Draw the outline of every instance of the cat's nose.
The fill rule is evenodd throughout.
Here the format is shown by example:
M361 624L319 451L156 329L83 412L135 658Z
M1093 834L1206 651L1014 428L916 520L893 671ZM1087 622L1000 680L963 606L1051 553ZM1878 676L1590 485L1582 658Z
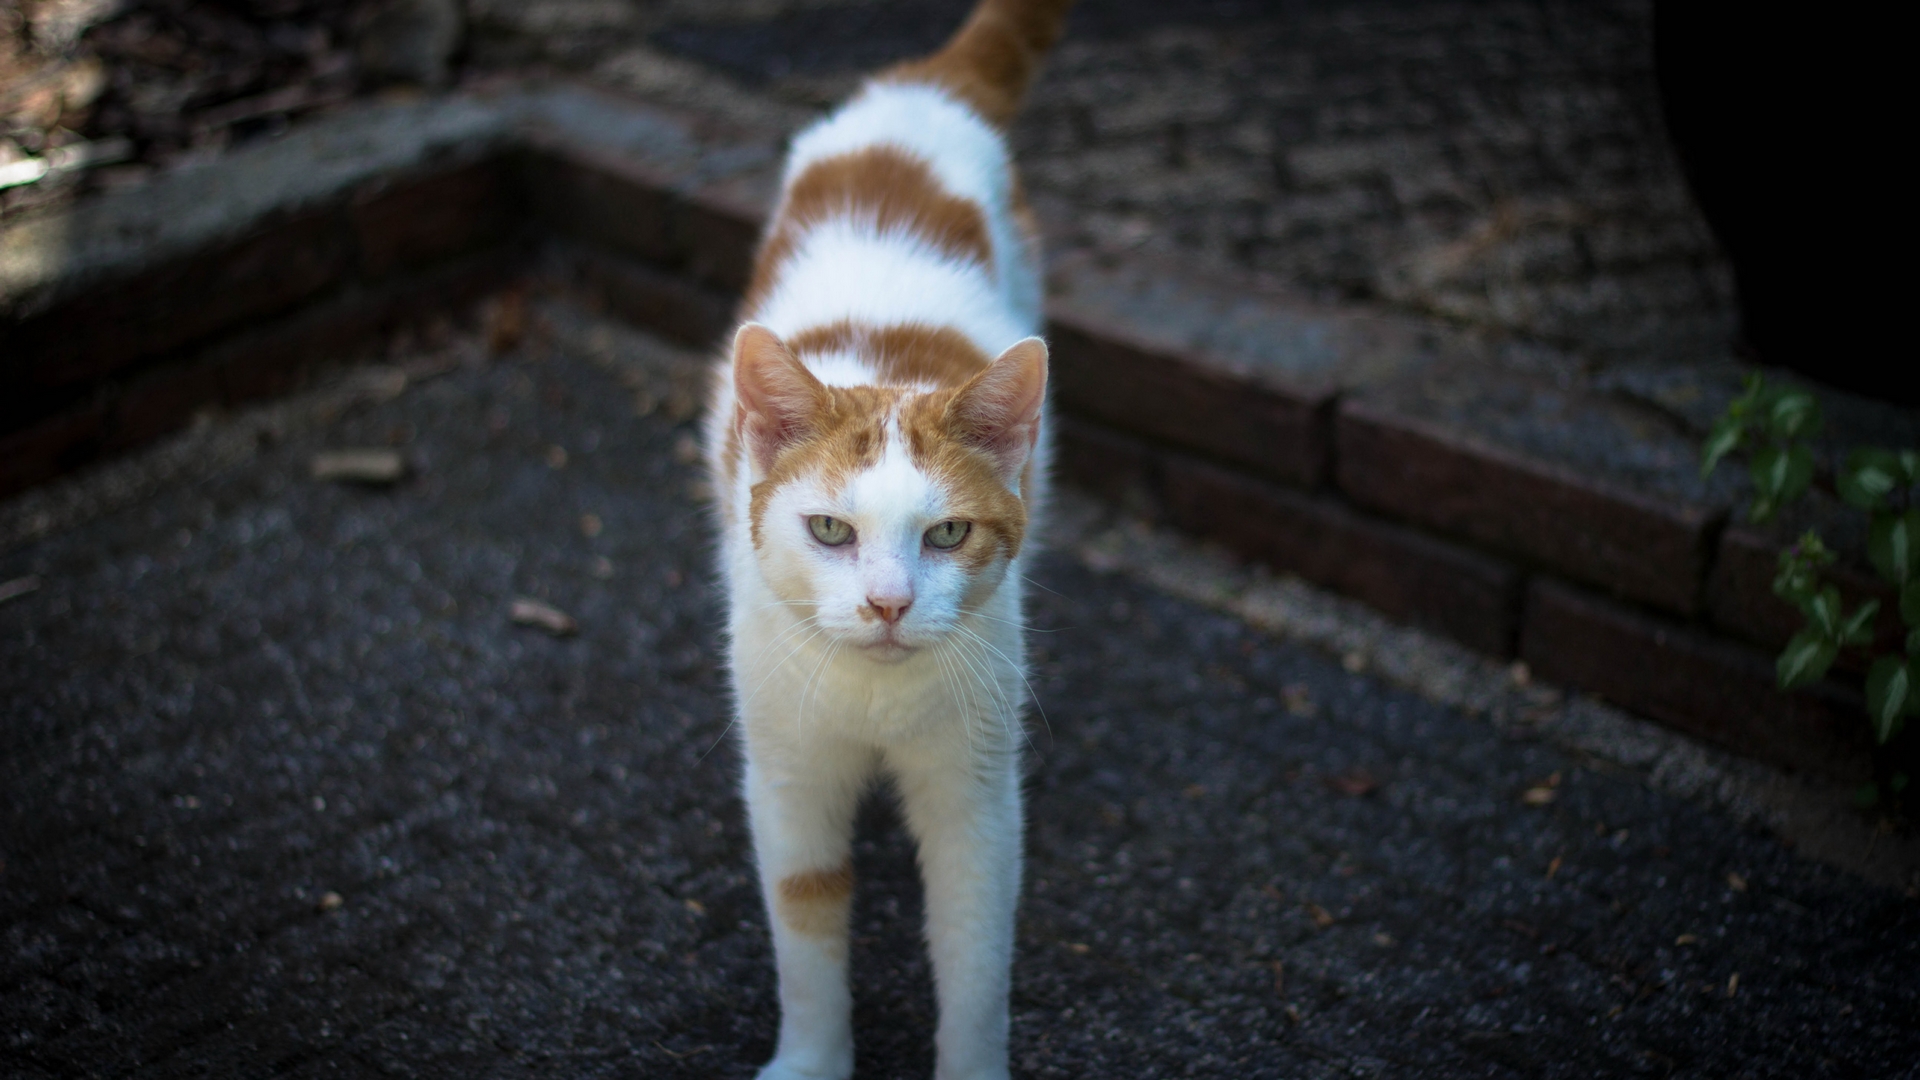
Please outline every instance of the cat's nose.
M867 599L869 607L887 624L892 625L897 624L904 616L912 602L910 597L890 596L869 596Z

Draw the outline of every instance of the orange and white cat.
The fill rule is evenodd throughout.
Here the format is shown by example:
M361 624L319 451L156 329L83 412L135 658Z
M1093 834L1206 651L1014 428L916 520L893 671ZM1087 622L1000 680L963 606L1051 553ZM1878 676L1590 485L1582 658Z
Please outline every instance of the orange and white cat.
M891 781L919 850L939 1010L936 1075L944 1080L1007 1077L1008 996L1021 863L1022 572L1045 483L1047 349L1039 337L1042 301L1035 235L1022 205L1003 135L1044 53L1058 36L1069 0L984 0L941 52L881 73L840 109L798 134L707 422L707 453L715 480L737 723L745 745L744 791L776 954L782 1015L777 1050L760 1080L850 1076L854 1062L848 963L852 824L858 801L878 779Z

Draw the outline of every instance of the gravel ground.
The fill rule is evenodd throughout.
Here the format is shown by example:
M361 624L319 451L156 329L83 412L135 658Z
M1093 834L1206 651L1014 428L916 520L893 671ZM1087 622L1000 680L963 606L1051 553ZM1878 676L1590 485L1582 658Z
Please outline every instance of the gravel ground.
M750 1076L775 1035L772 969L734 779L690 407L699 359L555 301L532 337L497 358L457 323L395 345L390 362L263 413L214 421L161 451L7 506L0 581L39 583L0 605L0 987L0 1071L9 1076ZM1017 1076L1910 1076L1920 1058L1920 900L1798 856L1769 834L1608 761L1348 668L1363 668L1122 572L1109 546L1069 543L1036 567L1030 830L1013 1004ZM931 995L911 852L885 799L875 798L859 827L855 962L861 1076L923 1076L930 1070ZM319 449L398 447L413 475L387 488L316 482L307 469ZM515 597L540 598L578 620L572 637L511 622ZM1070 518L1105 513L1070 497Z

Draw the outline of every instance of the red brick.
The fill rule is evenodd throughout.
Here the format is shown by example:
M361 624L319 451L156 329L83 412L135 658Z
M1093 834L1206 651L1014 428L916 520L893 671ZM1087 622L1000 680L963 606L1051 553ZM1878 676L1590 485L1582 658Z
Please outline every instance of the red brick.
M1771 649L1781 648L1805 623L1799 610L1772 594L1772 583L1778 571L1779 541L1752 527L1739 525L1724 530L1707 585L1706 614L1716 627L1743 639ZM1826 577L1839 588L1849 610L1868 599L1878 599L1882 604L1875 623L1876 638L1872 652L1898 652L1904 648L1904 632L1894 591L1871 573L1842 564L1828 569ZM1865 672L1868 650L1847 650L1837 662L1846 671Z
M224 395L222 372L217 363L198 362L165 364L121 387L117 393L101 453L111 454L145 443L185 426L198 409L222 404Z
M582 272L588 286L598 292L610 309L629 322L701 348L715 346L733 327L735 299L703 288L678 275L671 274L639 262L597 252L586 252L581 255Z
M680 227L676 219L683 206L668 180L628 163L574 152L547 149L532 151L526 161L527 190L537 223L568 238L667 266L677 266L683 256Z
M1119 434L1106 427L1067 416L1053 418L1053 466L1055 477L1147 518L1158 519L1164 516L1160 501L1161 480L1160 469L1163 452L1138 439Z
M686 271L701 284L732 293L742 293L748 284L765 217L758 209L709 192L688 198L678 216L680 247L684 253Z
M427 265L509 239L520 228L524 213L512 164L503 157L494 157L434 174L405 176L379 182L360 193L350 211L359 248L361 272L375 278L401 270Z
M1359 505L1512 555L1623 596L1685 615L1698 611L1710 532L1721 516L1717 509L1652 498L1558 466L1471 440L1448 430L1347 400L1340 409L1336 429L1337 484Z
M1243 555L1367 603L1390 616L1441 632L1479 651L1500 657L1513 653L1522 581L1517 568L1485 555L1355 511L1335 499L1311 495L1183 455L1169 453L1161 463L1167 520L1176 527L1219 541Z
M225 400L234 405L290 393L304 384L316 364L343 359L381 331L429 311L467 302L507 283L523 264L524 254L512 248L494 248L422 273L388 281L377 286L353 288L282 320L237 334L207 351L205 361L221 369Z
M51 478L93 457L107 415L100 404L88 404L0 438L0 497L8 496Z
M1551 579L1536 577L1529 588L1521 632L1520 654L1538 676L1587 690L1624 707L1747 756L1843 778L1862 778L1869 773L1867 721L1859 695L1828 683L1809 691L1783 693L1776 688L1772 658L1765 653Z
M238 322L274 315L341 281L351 263L346 223L336 213L320 212L277 223L250 237L156 268L135 280L105 285L65 303L14 330L3 351L7 359L1 377L23 387L50 387L93 381L152 356L203 339Z
M1189 357L1172 354L1087 323L1069 313L1058 313L1049 321L1051 379L1061 410L1252 469L1264 476L1303 486L1314 486L1323 479L1327 461L1329 392L1290 394L1212 369Z

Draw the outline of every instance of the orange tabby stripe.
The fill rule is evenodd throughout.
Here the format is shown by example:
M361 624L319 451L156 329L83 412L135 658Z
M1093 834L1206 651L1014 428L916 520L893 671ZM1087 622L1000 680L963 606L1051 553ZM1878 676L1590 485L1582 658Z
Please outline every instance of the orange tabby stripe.
M992 265L992 243L984 215L977 203L946 193L924 160L896 147L875 146L821 160L802 172L788 188L778 217L757 258L741 310L752 313L769 297L783 267L811 226L836 217L873 221L881 231L897 229L917 233L938 249L955 258Z
M951 328L921 324L904 324L880 327L840 320L800 332L785 342L795 355L802 357L833 353L852 353L872 365L880 385L911 385L960 386L990 364L990 359L963 334Z
M776 906L783 923L797 933L818 937L830 936L844 930L854 883L853 867L850 860L835 869L808 871L783 878L776 887Z
M984 0L944 48L926 58L901 64L882 74L881 78L912 82L930 82L945 87L995 125L1005 129L1017 113L1044 56L1061 34L1067 10L1074 0Z

